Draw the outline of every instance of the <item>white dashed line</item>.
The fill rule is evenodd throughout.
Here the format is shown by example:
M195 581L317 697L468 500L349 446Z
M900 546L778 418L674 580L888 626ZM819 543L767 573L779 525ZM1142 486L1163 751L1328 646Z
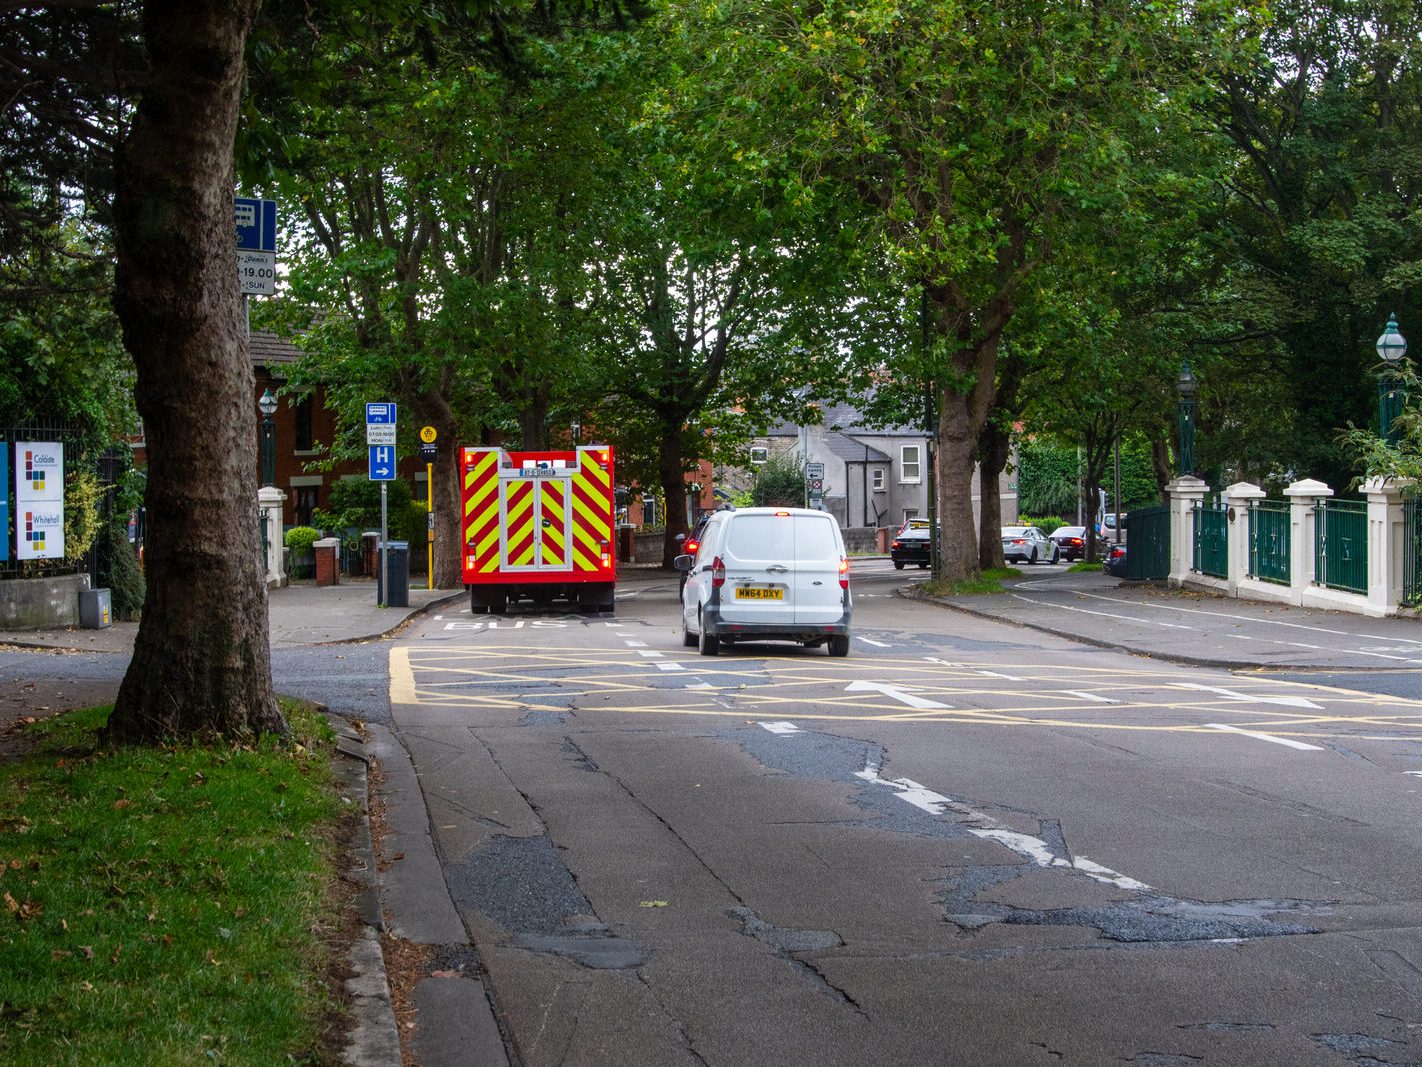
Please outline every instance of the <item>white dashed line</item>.
M641 650L637 653L642 657L650 659L658 659L663 658L664 653L654 650Z
M1261 732L1251 731L1224 724L1203 724L1207 728L1239 734L1260 740L1282 745L1300 750L1325 751L1322 747L1293 740Z
M975 672L983 676L1018 682L1025 681L1022 678L987 670L980 670Z
M894 647L890 644L874 640L860 636L856 636L855 641L881 648L887 648Z
M764 729L774 734L787 734L799 732L799 728L795 724L785 721L779 721L775 722L760 722L759 725Z
M661 662L655 664L657 668L666 671L684 671L688 668L679 663L671 661Z
M630 648L646 648L646 643L638 640L626 639L623 644Z
M1118 704L1122 701L1092 693L1083 691L1061 690L1064 695L1074 696L1085 700L1109 704Z

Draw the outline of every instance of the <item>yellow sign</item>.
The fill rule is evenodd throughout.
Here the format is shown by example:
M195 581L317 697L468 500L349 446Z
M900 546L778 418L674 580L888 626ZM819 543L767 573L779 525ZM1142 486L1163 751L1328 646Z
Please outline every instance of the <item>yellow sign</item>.
M437 432L435 428L427 425L421 428L419 436L424 443L435 443L437 436Z

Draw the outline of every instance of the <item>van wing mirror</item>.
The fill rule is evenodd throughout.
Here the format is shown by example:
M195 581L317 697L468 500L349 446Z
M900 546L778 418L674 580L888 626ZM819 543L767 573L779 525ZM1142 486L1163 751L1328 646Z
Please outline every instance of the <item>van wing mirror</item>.
M676 556L673 562L675 569L682 572L689 572L692 568L694 561L694 556L687 554Z

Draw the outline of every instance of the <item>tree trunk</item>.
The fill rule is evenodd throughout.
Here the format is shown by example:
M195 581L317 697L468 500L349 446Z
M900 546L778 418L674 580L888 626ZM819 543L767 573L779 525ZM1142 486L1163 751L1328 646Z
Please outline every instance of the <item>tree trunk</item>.
M448 426L437 426L437 455L433 472L433 493L435 521L434 587L441 589L461 588L463 581L462 558L464 549L464 518L460 469L461 443L457 438L451 422Z
M941 390L937 457L938 479L936 503L941 532L939 549L942 581L952 582L975 578L980 573L976 531L972 505L972 481L977 449L977 436L969 416L968 397L950 390Z
M1011 435L990 423L984 430L979 471L980 516L979 529L979 562L983 570L1006 567L1001 542L1002 513L1000 491L1000 477L1010 459Z
M107 738L122 742L208 734L242 736L267 731L286 732L271 680L266 587L259 566L255 390L234 263L233 144L243 83L245 39L259 5L256 0L148 0L142 21L153 70L117 164L117 310L137 371L136 402L144 423L148 462L147 595L132 658L109 722Z
M1173 474L1171 470L1171 458L1168 441L1162 436L1157 435L1151 438L1151 455L1154 477L1156 482L1159 501L1165 501L1169 499L1165 488L1173 479Z
M681 454L681 434L679 426L663 433L658 459L659 467L659 478L665 504L665 530L662 568L673 569L675 556L681 551L676 538L677 533L687 533L686 510L687 489Z

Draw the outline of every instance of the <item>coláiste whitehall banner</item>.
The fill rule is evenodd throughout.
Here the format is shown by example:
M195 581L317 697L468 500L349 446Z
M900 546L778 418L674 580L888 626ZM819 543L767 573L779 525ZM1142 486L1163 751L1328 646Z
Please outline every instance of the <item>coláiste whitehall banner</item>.
M14 523L17 560L62 558L64 554L64 479L63 444L56 442L16 442L14 447L15 509Z

